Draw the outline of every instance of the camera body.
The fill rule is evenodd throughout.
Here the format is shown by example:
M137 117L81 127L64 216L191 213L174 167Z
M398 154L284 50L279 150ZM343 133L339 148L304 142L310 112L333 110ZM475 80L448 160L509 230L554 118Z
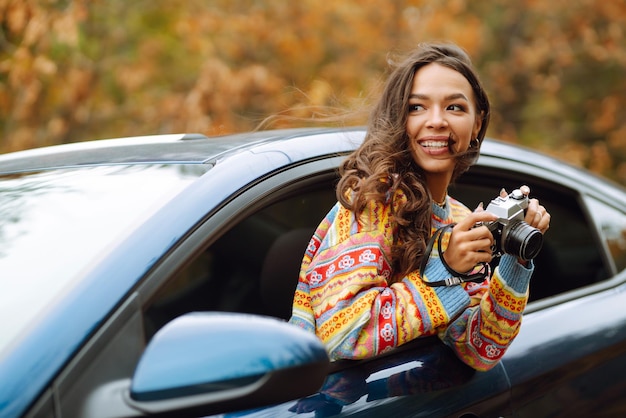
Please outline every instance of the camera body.
M491 232L495 241L493 252L494 256L499 256L505 253L513 255L524 260L531 260L537 256L543 244L543 235L539 230L531 226L524 221L525 212L528 207L529 200L527 195L520 190L516 189L506 196L506 192L502 193L491 201L485 210L499 217L496 221L484 223Z

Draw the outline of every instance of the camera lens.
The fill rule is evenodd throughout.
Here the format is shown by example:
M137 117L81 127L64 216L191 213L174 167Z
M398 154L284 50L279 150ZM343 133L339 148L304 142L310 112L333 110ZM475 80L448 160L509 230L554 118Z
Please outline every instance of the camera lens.
M533 259L538 255L543 243L543 236L539 230L529 225L523 221L518 221L511 224L505 237L503 236L503 241L502 246L505 252L509 254L515 255L522 259L527 260Z

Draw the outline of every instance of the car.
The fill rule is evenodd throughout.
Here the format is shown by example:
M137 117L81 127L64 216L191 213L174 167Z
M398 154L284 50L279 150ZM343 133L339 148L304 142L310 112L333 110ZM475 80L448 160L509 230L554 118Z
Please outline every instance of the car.
M308 128L243 133L210 138L197 134L163 135L80 142L0 155L0 417L59 417L221 416L226 417L421 416L614 416L626 413L626 191L621 186L536 151L492 139L485 139L478 162L451 187L450 194L472 208L524 183L549 211L553 218L539 254L521 330L500 362L488 372L477 372L462 364L436 337L420 338L372 359L330 361L318 338L288 323L300 262L312 232L336 201L334 191L341 161L364 140L364 128Z

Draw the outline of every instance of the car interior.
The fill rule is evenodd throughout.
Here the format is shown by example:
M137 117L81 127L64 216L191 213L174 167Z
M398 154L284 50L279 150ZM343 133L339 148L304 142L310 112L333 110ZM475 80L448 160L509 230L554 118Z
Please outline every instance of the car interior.
M266 206L241 221L224 234L159 290L145 312L146 342L161 327L174 318L188 312L197 311L213 311L240 312L274 316L286 320L290 317L292 298L297 283L301 259L310 238L318 224L336 201L334 192L335 178L326 175L318 182L277 197L272 197ZM508 174L500 169L496 175L488 167L475 167L450 188L449 194L473 209L482 201L485 207L504 188L509 192L520 186L518 178L525 178L531 188L531 197L537 197L552 215L551 227L545 238L541 252L534 261L536 268L531 282L530 301L540 300L607 279L610 274L600 248L599 241L576 193L542 180L512 172Z

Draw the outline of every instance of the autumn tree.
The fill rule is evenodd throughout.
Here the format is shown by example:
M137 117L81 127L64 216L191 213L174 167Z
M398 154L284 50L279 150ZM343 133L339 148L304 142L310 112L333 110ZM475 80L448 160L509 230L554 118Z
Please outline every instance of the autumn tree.
M423 40L450 40L463 46L473 58L490 93L494 108L489 135L546 151L626 183L626 115L623 111L626 98L626 41L626 3L620 0L535 1L401 0L284 1L222 0L155 0L151 1L97 0L0 0L0 127L3 133L0 152L99 138L179 132L198 132L210 135L253 130L266 116L282 113L307 117L315 107L361 108L375 94L388 69L388 61Z

